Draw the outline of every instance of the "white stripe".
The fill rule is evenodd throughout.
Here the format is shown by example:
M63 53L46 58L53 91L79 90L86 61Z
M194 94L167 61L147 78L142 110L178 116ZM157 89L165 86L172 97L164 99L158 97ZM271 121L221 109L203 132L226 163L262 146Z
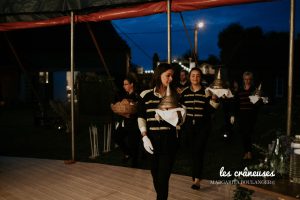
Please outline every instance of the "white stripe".
M192 103L193 105L194 101L184 101L184 103L189 104L187 103Z
M150 127L150 130L169 130L172 128L168 127Z
M140 95L143 99L145 95L150 92L154 90L152 89L148 89L150 90L145 90L140 93Z
M150 100L146 102L144 103L146 104L157 103L161 103L160 102L159 100Z
M194 100L195 103L199 103L204 104L206 102L198 100Z
M193 108L195 107L186 107L186 109L191 110L195 109Z
M147 118L147 121L157 121L157 119L155 118Z
M186 97L195 97L193 96L202 97L207 97L205 95L201 94L187 94L183 96Z
M156 109L147 109L146 112L155 112Z
M199 103L204 104L205 102L204 101L194 100L192 101L184 101L184 103L189 104Z
M187 114L187 116L196 117L202 117L204 115L198 114L193 114L195 115L191 114Z
M195 96L206 97L206 95L200 94L195 94Z
M188 110L203 110L205 108L199 107L187 107Z

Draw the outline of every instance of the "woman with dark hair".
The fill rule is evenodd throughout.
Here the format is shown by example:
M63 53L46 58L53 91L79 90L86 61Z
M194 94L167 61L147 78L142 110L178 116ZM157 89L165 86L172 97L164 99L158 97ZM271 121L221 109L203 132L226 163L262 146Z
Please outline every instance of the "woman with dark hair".
M156 110L166 95L168 86L170 86L173 79L174 70L170 64L163 63L159 65L154 72L152 85L155 87L152 89L143 91L141 94L142 99L140 103L138 122L145 150L150 154L151 162L151 171L154 187L157 194L157 200L166 200L168 197L169 180L174 162L176 153L178 148L178 138L176 132L176 128L164 120L157 120L156 115ZM171 93L175 94L176 93L173 89Z
M203 162L204 156L205 147L210 127L210 112L218 107L217 97L213 95L210 100L205 93L205 88L201 85L202 71L198 68L192 68L189 75L190 82L190 86L183 91L181 95L180 101L182 105L186 106L187 114L182 133L183 137L187 138L188 144L187 148L190 148L192 161L192 169L193 183L191 188L196 190L200 188L200 181L202 177Z
M140 140L140 136L138 126L137 119L137 115L136 113L134 114L128 114L124 115L118 120L117 125L117 129L115 137L116 142L119 146L121 150L124 154L124 161L129 161L127 160L132 159L131 164L132 167L138 167L138 156ZM136 104L139 100L139 96L136 92L135 88L136 84L136 80L132 77L128 76L124 79L123 84L123 88L125 92L126 93L118 97L118 101L124 100L124 99L130 103L131 104Z

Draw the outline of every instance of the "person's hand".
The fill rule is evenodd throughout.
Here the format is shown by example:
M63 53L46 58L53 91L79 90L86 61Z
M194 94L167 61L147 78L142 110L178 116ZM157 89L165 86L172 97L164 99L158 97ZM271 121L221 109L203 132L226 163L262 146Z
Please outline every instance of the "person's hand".
M176 88L177 93L180 94L181 94L183 90L182 89L178 87L179 88Z
M155 118L159 123L161 119L162 121L162 119L156 112L155 117Z
M214 102L215 101L218 99L218 96L213 94L211 98Z
M126 113L124 114L122 114L120 115L126 118L130 118L130 114Z
M219 107L219 101L217 100L219 100L217 96L213 94L211 97L210 101L209 102L212 107L216 109Z
M145 149L148 153L153 154L153 147L151 142L149 138L145 135L145 137L144 135L142 139L143 141L143 145Z
M236 117L232 116L230 118L230 123L233 124L234 124L235 120L235 118Z

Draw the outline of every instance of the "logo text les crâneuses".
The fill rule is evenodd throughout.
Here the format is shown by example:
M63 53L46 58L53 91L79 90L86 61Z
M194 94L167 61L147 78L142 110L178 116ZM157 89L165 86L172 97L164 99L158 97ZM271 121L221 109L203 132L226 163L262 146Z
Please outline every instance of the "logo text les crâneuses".
M275 172L273 171L251 171L246 167L241 171L234 171L233 173L230 171L225 171L224 166L222 166L219 173L220 177L232 177L232 174L235 177L273 177L275 176Z

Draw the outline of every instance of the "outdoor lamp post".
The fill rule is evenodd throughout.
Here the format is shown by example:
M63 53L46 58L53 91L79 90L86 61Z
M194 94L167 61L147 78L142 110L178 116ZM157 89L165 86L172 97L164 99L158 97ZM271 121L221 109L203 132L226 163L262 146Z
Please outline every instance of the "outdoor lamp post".
M194 32L194 53L196 61L197 63L198 57L198 30L203 28L205 24L203 23L205 22L201 21L199 22L195 25Z

